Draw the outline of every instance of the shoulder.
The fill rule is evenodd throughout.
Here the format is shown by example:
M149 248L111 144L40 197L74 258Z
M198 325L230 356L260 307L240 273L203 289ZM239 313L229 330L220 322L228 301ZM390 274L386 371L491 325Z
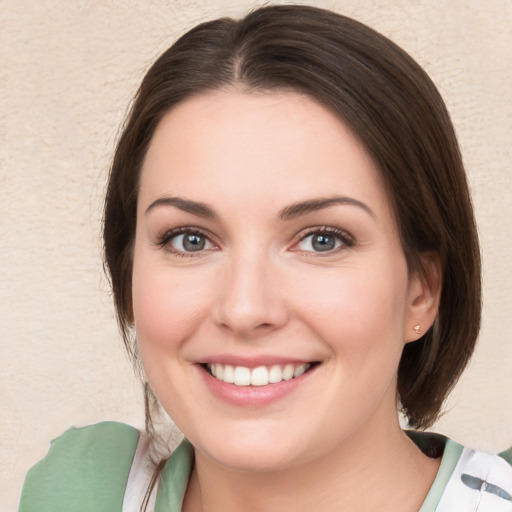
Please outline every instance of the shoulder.
M512 467L504 457L467 448L463 448L447 484L437 510L441 512L469 510L483 512L512 512Z
M499 456L509 463L512 468L512 446L511 448L505 451L500 453Z
M92 510L98 512L120 510L127 481L138 440L139 432L126 424L114 422L105 422L81 428L72 428L52 442L48 454L27 473L20 502L20 512L65 510L69 512Z
M512 454L512 450L496 455L464 447L452 440L438 434L421 432L407 431L409 436L426 455L441 459L438 472L420 512L491 512L512 512Z

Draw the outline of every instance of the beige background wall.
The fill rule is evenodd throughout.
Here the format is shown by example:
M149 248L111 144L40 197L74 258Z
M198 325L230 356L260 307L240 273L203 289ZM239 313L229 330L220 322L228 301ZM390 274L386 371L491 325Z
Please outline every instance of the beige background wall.
M106 282L102 276L99 239L102 193L113 145L128 103L147 65L179 34L201 20L226 14L238 16L256 3L252 1L159 0L112 2L93 0L0 0L0 499L0 511L15 510L25 470L46 453L49 440L70 426L112 418L142 426L140 392L119 342ZM309 3L337 10L367 23L397 41L428 70L445 96L460 138L474 196L485 262L485 311L479 349L471 367L452 396L448 412L436 429L466 443L488 450L500 450L512 444L512 222L512 0L332 0Z

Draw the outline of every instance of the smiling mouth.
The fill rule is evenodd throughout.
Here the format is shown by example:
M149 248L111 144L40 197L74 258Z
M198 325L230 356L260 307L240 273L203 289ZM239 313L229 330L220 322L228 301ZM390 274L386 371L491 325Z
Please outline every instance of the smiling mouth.
M307 363L265 366L259 366L254 368L250 368L243 366L235 366L226 364L212 363L207 363L202 366L211 376L218 380L237 386L265 386L271 384L275 384L297 378L309 371L319 363Z

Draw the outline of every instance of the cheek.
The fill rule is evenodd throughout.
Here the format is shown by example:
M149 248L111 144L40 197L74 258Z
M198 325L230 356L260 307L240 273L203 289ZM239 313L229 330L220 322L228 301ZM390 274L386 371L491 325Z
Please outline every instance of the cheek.
M132 291L135 325L141 355L149 350L162 351L172 346L178 346L191 334L205 308L206 291L202 294L198 292L197 284L185 278L171 274L154 268L150 271L141 270L134 266Z
M369 355L376 350L381 350L384 346L394 345L400 351L403 344L404 327L407 304L407 287L406 270L398 269L395 273L392 266L386 268L387 272L370 271L368 266L338 269L323 279L316 279L308 282L302 279L301 290L294 290L294 296L303 298L298 305L303 315L308 317L310 325L336 350L343 350L355 357Z

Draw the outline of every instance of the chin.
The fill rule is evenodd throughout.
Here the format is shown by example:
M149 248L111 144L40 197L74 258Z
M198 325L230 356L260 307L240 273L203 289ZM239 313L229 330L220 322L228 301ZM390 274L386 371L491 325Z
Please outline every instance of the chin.
M318 437L302 432L291 432L288 428L286 433L279 429L272 431L271 427L260 424L244 427L240 425L236 428L225 428L216 436L189 438L198 453L217 464L235 471L246 472L274 472L302 464L314 459L322 451L318 443Z
M291 467L298 463L296 459L297 451L284 453L280 450L276 450L269 442L265 447L261 445L252 447L244 446L224 446L222 450L213 450L212 453L206 453L207 456L212 459L218 464L237 472L265 473L279 471Z

